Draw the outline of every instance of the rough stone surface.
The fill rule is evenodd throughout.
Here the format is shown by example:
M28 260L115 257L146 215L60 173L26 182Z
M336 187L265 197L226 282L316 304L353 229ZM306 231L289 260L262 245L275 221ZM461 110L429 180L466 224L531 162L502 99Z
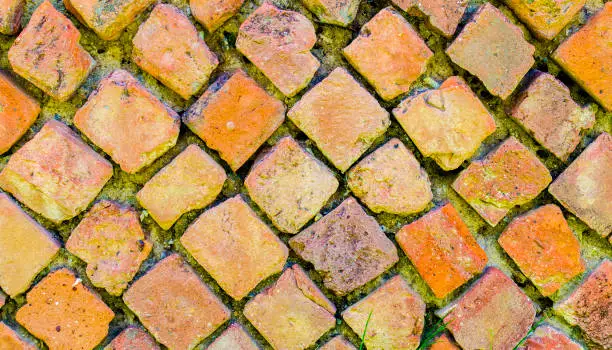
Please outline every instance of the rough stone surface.
M0 6L0 34L9 35L16 34L19 30L21 26L21 19L25 5L25 1L21 0L4 0Z
M287 114L290 120L310 138L335 167L344 172L371 146L375 139L383 135L390 124L388 112L382 108L374 97L364 88L343 68L336 68L324 79L302 96L301 100L295 104Z
M64 124L55 120L49 120L33 138L13 154L0 174L0 187L33 210L56 223L72 218L84 210L94 199L113 174L112 165L93 150L77 136L77 134Z
M468 4L468 1L462 0L455 1L443 0L392 0L395 4L403 10L415 14L412 10L414 8L418 9L423 14L429 18L429 22L435 27L441 31L443 35L449 38L452 37L455 32L460 21L464 14Z
M543 190L548 186L552 179L548 170L544 164L514 137L510 137L497 148L489 153L484 159L473 161L468 168L461 172L452 185L453 189L459 193L491 226L497 225L513 206L524 204L532 200Z
M112 340L103 350L161 350L153 338L144 331L137 327L128 327Z
M474 154L485 139L495 131L496 127L494 119L486 108L461 77L454 76L445 80L438 89L425 91L402 101L393 111L395 117L423 155L434 159L443 170L453 170L457 168Z
M180 120L176 112L166 106L144 87L127 71L118 69L103 79L96 90L89 97L87 101L75 114L74 122L78 129L82 132L95 144L103 150L128 173L135 173L152 162L175 145L179 134Z
M305 150L294 140L290 137L286 137L277 142L273 149L255 163L245 180L245 185L251 197L255 202L267 215L275 226L283 232L295 233L313 217L318 213L338 187L338 181L327 167Z
M0 71L0 155L8 151L25 133L36 120L40 111L40 104L26 93L6 75Z
M518 348L521 350L581 350L584 348L560 331L546 324L538 326L534 331L525 341L523 345Z
M260 349L250 336L239 323L234 323L227 328L206 350L258 350Z
M229 295L238 300L243 298L264 279L274 274L282 271L288 256L288 249L276 235L262 222L248 205L238 195L203 213L199 218L194 221L181 238L181 243L219 284Z
M222 25L230 18L236 14L244 2L244 0L190 0L189 3L192 14L198 22L200 22L209 32L213 32Z
M32 344L23 340L16 332L3 322L0 322L0 349L5 350L36 350L37 348Z
M408 225L404 226L396 235L396 240L431 289L438 298L443 298L476 275L481 273L487 264L488 259L486 253L478 244L452 204L449 203L439 208L431 211L422 217Z
M342 336L336 336L326 343L321 347L320 346L320 350L357 350L357 349L354 345L349 342Z
M394 265L398 260L397 250L381 229L375 219L368 215L354 198L350 197L321 219L305 229L289 241L291 248L302 258L312 263L323 279L324 285L336 294L340 296L344 295L372 280Z
M361 335L365 332L364 342L366 347L370 349L416 349L419 344L424 325L425 304L420 297L412 290L401 276L395 276L362 300L352 305L342 313L342 317L355 333ZM368 317L370 318L367 328L365 328Z
M505 4L509 6L520 20L526 24L534 34L540 38L550 40L554 38L577 14L585 4L587 0L535 0L531 1L527 0L504 0Z
M316 15L319 21L323 23L332 24L345 27L352 23L356 16L359 8L360 0L302 0L302 3L312 12Z
M460 350L460 348L456 345L454 343L450 338L447 333L444 333L436 339L429 349L430 350Z

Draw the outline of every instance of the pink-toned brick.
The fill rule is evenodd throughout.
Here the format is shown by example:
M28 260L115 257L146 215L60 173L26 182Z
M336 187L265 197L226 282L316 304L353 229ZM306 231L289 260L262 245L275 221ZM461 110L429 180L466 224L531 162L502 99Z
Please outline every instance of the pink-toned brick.
M460 348L452 341L447 333L444 333L436 339L429 349L430 350L460 350Z
M16 34L19 30L21 26L21 18L24 11L25 4L25 0L3 0L0 4L0 33L6 35L11 35Z
M0 290L0 308L2 308L2 305L3 307L6 301L7 296Z
M357 350L357 348L343 337L344 336L336 336L321 347L320 346L320 350Z
M137 193L136 197L139 202L162 228L167 230L185 213L195 209L203 208L212 203L221 191L227 177L223 168L218 164L205 152L197 145L191 144L147 182L141 190Z
M318 213L338 187L338 181L327 167L304 149L294 140L290 137L286 137L277 142L273 149L256 162L245 180L245 185L251 197L255 202L267 215L275 226L283 232L295 233L312 218Z
M190 0L189 4L192 14L198 22L199 22L210 32L214 31L237 13L244 2L244 0Z
M172 254L158 263L143 276L133 283L123 296L124 302L138 317L141 322L153 335L162 344L172 349L182 350L192 349L230 318L230 311L211 291L200 279L196 273L183 260L178 254Z
M107 345L103 350L160 350L160 348L152 337L140 328L136 327L129 327L124 330Z
M0 322L0 349L5 350L36 350L37 348L32 344L22 339L17 333L3 322Z
M433 198L431 187L427 173L422 168L414 156L399 139L394 138L370 154L349 170L347 174L347 182L350 190L366 204L369 209L377 213L382 212L405 215L422 211Z
M0 174L0 186L4 190L11 193L20 201L36 212L57 223L74 217L84 210L94 199L113 174L112 165L88 146L77 134L64 124L55 120L49 120L36 135L16 152L12 156Z
M238 300L242 299L263 280L273 274L281 272L288 256L288 249L276 235L260 220L252 209L238 195L206 211L192 223L181 238L181 243L219 284L229 295Z
M302 258L312 263L317 271L323 278L324 285L336 294L340 296L344 295L372 280L394 265L398 260L397 250L393 244L386 236L374 218L368 215L354 198L350 197L321 219L305 229L289 241L291 248Z
M129 173L135 173L155 160L175 145L179 134L180 122L179 116L175 112L165 105L135 79L129 72L118 69L103 79L96 90L89 97L87 101L76 113L74 117L74 122L77 128L121 166L121 169Z
M581 350L584 348L560 331L546 324L544 324L536 328L533 332L518 349L521 350Z
M587 0L504 0L505 4L509 6L520 20L527 25L536 36L543 39L551 40L573 19L582 8Z
M36 100L31 97L17 86L7 75L0 71L0 155L9 150L25 133L35 121L40 111L40 106Z
M344 172L371 146L375 139L383 135L390 124L389 113L379 105L378 101L343 68L336 68L324 79L302 96L301 100L293 106L286 116L313 141L321 151L340 171Z
M435 27L441 31L443 35L449 38L453 36L467 8L468 1L462 0L393 0L394 3L403 10L408 12L412 15L417 15L422 14L428 17L430 23Z
M356 16L359 8L360 0L302 0L302 2L310 11L314 13L320 22L330 24L341 26L345 27L352 23Z
M231 325L219 336L215 340L206 350L258 350L260 349L251 337L239 323L235 323Z

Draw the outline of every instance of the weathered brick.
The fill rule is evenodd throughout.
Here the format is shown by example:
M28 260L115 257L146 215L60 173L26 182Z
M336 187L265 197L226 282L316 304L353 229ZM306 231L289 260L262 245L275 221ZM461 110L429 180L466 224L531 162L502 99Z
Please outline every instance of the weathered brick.
M219 152L220 157L226 161L234 171L238 170L272 134L283 122L285 117L285 108L282 102L270 95L242 70L240 69L231 74L225 74L209 87L207 91L188 110L183 116L183 122L196 134L206 142L207 146Z
M612 262L606 259L600 264L568 298L561 302L556 304L554 308L569 324L579 326L590 339L604 348L608 349L612 347Z
M357 348L352 344L346 340L343 336L340 335L335 337L326 343L321 347L320 346L320 350L357 350Z
M7 350L36 350L37 348L32 344L24 340L12 329L3 322L0 322L0 349Z
M63 268L51 273L28 292L26 299L26 304L19 309L16 314L16 320L27 329L30 333L44 341L50 350L79 349L92 349L106 337L109 325L114 316L114 312L95 294L82 284L80 279L69 269Z
M584 348L560 331L546 324L538 326L534 331L525 341L523 345L518 348L520 350L554 350L556 349L561 350L581 350Z
M192 14L198 22L199 22L210 32L214 31L237 13L244 2L244 0L190 0L189 4Z
M565 85L550 74L539 72L529 86L517 96L508 112L542 145L560 159L565 161L580 142L582 130L591 128L595 122L595 115L587 108L582 108L571 98L569 90Z
M608 236L612 230L612 205L610 201L612 197L612 136L604 132L582 152L578 158L566 168L564 172L556 178L549 188L549 192L566 208L577 216L588 225L604 237Z
M123 294L123 299L126 304L138 317L141 322L153 335L162 344L172 349L191 349L212 333L230 317L230 311L211 291L200 279L196 273L188 266L178 254L172 254L158 263L142 277L132 284L128 290Z
M25 4L25 0L5 0L0 6L0 34L8 35L12 35L17 33L21 26L21 18L24 10Z
M612 2L607 2L602 10L591 18L581 29L562 43L552 55L553 59L559 63L565 71L608 111L612 111L612 41L610 33L612 29Z
M153 338L144 331L137 327L129 327L124 330L107 345L103 350L161 350Z
M218 164L205 152L197 145L191 144L168 164L150 179L136 195L138 201L164 230L168 230L183 214L192 210L203 208L212 203L221 191L227 177L223 168Z
M368 215L353 197L349 197L333 210L321 219L305 229L289 241L291 248L302 258L312 263L323 279L324 285L338 295L342 296L372 280L394 265L398 260L397 250L393 244L386 236L374 218Z
M275 226L284 232L295 233L313 217L317 214L338 187L338 181L327 167L306 151L294 140L290 137L286 137L277 142L273 149L255 163L245 180L245 185L251 197L255 202L267 215Z
M40 106L36 100L31 97L21 89L6 75L0 71L0 155L9 150L25 133L35 121L40 111Z
M217 66L219 62L216 56L208 47L186 15L173 5L165 4L158 4L153 10L147 20L141 24L138 31L133 39L132 58L137 65L160 81L185 99L189 98L200 90L207 82L212 72Z
M235 323L231 325L219 336L215 340L206 350L258 350L260 349L250 336L239 323Z
M80 33L70 20L54 8L50 2L45 0L38 7L32 15L28 23L8 51L8 58L13 70L52 97L61 101L67 100L85 80L95 65L95 61L79 44Z
M33 138L12 155L8 163L0 174L0 186L4 190L11 193L20 201L36 212L57 223L72 218L84 210L94 199L113 174L112 165L88 146L67 125L55 120L49 120Z
M513 0L504 0L505 4L509 6L520 20L527 25L536 36L543 39L551 40L572 20L585 4L586 0Z
M130 207L112 201L104 200L95 204L72 232L66 244L66 249L87 263L86 273L94 286L106 289L111 295L120 296L138 271L141 264L148 256L152 248L152 244L147 240L141 227L137 211Z
M461 172L452 185L453 189L459 193L480 215L488 223L492 226L496 226L513 207L527 203L533 199L548 186L552 179L548 170L539 160L536 156L532 153L514 137L510 137L494 150L481 160L473 161L468 168Z
M302 3L312 12L316 15L319 21L323 23L332 24L345 27L352 23L356 16L359 6L360 0L302 0Z
M446 332L440 336L436 339L429 349L430 350L460 350L460 349L450 338Z
M179 134L180 120L177 114L159 100L135 79L129 72L118 69L103 79L96 90L89 97L87 101L76 113L74 117L74 123L90 140L104 151L128 173L135 173L155 160L175 145Z
M468 1L462 0L455 1L443 0L393 0L394 3L403 10L408 12L413 15L418 15L418 12L413 11L414 7L417 9L428 18L431 24L442 32L442 34L448 38L452 37L455 32L460 21L467 7Z
M382 212L404 215L422 211L433 198L431 187L427 173L421 167L414 155L409 151L399 139L394 138L370 154L348 171L347 176L347 182L350 190L366 204L369 209L377 213Z
M0 308L2 308L2 305L3 307L6 301L6 296L0 289Z
M452 204L449 203L439 208L431 211L419 219L400 229L396 235L396 240L431 289L438 298L443 298L475 276L483 271L488 261L486 253L478 244Z
M370 349L416 349L419 344L424 325L425 304L419 296L412 290L401 276L395 276L365 298L349 307L342 313L342 317L354 332L361 335L365 332L364 342L366 347ZM365 329L368 318L369 322Z
M294 265L284 271L276 283L253 298L245 305L244 312L245 316L275 349L304 349L310 346L325 333L334 327L336 323L334 315L336 311L335 307L306 275L299 265Z
M580 244L565 220L561 211L556 205L550 204L538 208L520 217L515 218L506 228L497 241L506 252L515 262L521 270L536 286L545 297L554 293L567 282L584 271L585 265L580 252Z
M488 2L479 9L471 20L464 28L446 51L452 61L479 78L493 95L506 99L513 91L524 76L534 63L533 55L535 51L535 47L526 41L521 30L507 19L502 12Z
M444 316L444 321L459 345L465 349L512 349L528 332L534 320L536 311L534 304L513 281L497 268L489 267L485 273L465 294L441 311Z
M336 68L323 80L302 96L301 100L295 104L287 114L290 120L308 136L328 159L342 172L346 171L372 144L374 140L384 134L390 124L389 113L382 108L374 97L363 87L343 68Z
M181 243L232 298L239 300L244 297L263 280L271 275L282 271L288 256L288 249L276 235L260 220L252 209L238 195L206 211L192 223L181 238Z
M312 23L304 16L297 12L278 9L270 1L266 1L245 20L240 27L236 43L236 48L258 67L283 94L289 97L293 96L309 84L320 64L316 57L310 52L316 41L316 35Z
M417 147L424 156L433 158L443 170L454 170L475 153L484 139L485 139L495 131L496 125L494 119L486 108L461 77L453 76L444 81L438 89L425 91L407 98L398 105L393 111L395 117Z

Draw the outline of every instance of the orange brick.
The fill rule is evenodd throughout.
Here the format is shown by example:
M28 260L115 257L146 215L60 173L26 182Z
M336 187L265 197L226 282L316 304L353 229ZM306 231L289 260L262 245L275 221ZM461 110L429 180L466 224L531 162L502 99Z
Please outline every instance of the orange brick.
M346 27L355 19L359 6L360 0L302 0L302 2L309 10L315 14L320 22L330 24Z
M393 111L395 117L423 155L434 159L443 170L453 170L457 168L477 151L481 143L496 130L496 125L494 119L486 108L461 77L453 76L444 81L438 89L425 91L407 98L398 105Z
M585 4L586 0L513 0L504 0L505 4L509 6L520 20L526 24L537 37L544 39L551 40L572 20Z
M354 345L349 342L342 336L336 336L331 340L326 343L321 347L320 346L320 350L357 350L357 349Z
M16 320L35 336L43 340L50 350L79 349L92 349L106 337L109 325L114 316L113 311L95 294L82 284L72 271L63 268L49 274L27 293L27 303L17 311Z
M104 350L161 350L153 338L138 327L128 327L119 334L118 336L114 338L112 342L105 347Z
M421 13L427 17L432 25L441 31L443 35L449 38L453 36L466 10L469 1L459 0L460 1L437 0L392 0L395 4L403 10L408 12L412 15L420 15ZM413 11L413 9L418 9L418 11Z
M36 350L37 348L32 344L23 340L17 333L3 322L0 322L0 349L5 350Z
M252 199L267 215L275 226L283 232L295 233L312 218L316 215L338 188L338 181L326 166L306 151L294 140L290 137L286 137L277 142L273 149L255 163L245 180L245 185Z
M25 133L35 121L40 111L40 107L37 101L22 90L10 79L4 73L0 71L0 155L9 150Z
M64 101L71 97L76 90L85 80L95 65L95 60L79 45L80 33L70 20L54 8L50 1L46 0L34 11L27 25L12 45L8 52L8 59L15 72L57 100Z
M21 19L24 9L25 5L25 1L21 0L3 0L0 6L0 33L6 35L11 35L16 34L19 30L21 26Z
M343 68L336 68L324 79L309 91L303 95L300 101L293 106L286 116L314 142L323 154L342 172L346 171L372 144L376 138L382 136L390 124L389 113L382 108L374 97L364 88Z
M164 230L168 230L183 214L192 210L203 208L212 203L221 191L227 177L223 168L219 165L205 152L197 145L191 144L147 182L141 190L135 195L138 201Z
M260 349L250 336L239 323L235 323L230 326L219 336L216 339L206 350L258 350Z
M180 120L177 114L159 100L126 71L119 69L114 71L100 82L98 89L91 94L86 103L75 113L74 122L77 128L121 166L121 169L129 173L135 173L155 160L175 145L179 134Z
M158 341L169 348L178 350L191 349L212 333L230 317L230 311L211 291L200 279L197 275L183 260L178 254L172 254L158 263L142 277L132 284L124 294L123 299L126 304L138 317L140 321L155 337Z
M300 13L292 11L280 10L267 0L245 20L240 27L236 43L236 48L258 67L283 94L289 97L293 96L309 84L320 64L316 57L310 52L316 41L315 29L310 21Z
M216 56L208 47L188 18L176 6L165 4L158 4L153 10L147 20L141 24L133 40L132 58L137 65L184 98L188 99L206 84L212 72L217 66L219 62Z
M219 152L220 157L226 161L234 171L238 170L272 134L283 122L285 117L285 108L282 102L271 96L243 71L239 69L233 73L224 75L211 85L208 89L189 109L183 116L183 122L196 134L206 142L207 146Z
M245 316L275 349L304 349L314 344L322 335L335 326L336 322L334 315L336 311L335 307L306 275L299 265L293 265L282 274L276 283L253 298L245 305L244 312Z
M444 333L436 339L429 349L430 350L460 350L460 348L456 345L453 342L449 337L447 333Z
M85 143L66 125L56 120L49 120L33 138L12 155L8 163L0 174L0 186L4 190L11 193L20 201L36 212L57 223L74 217L84 210L94 199L111 177L113 172L111 164L93 150Z
M419 344L424 325L425 304L421 298L412 290L401 276L395 276L362 300L350 306L342 313L342 317L354 332L361 335L365 333L364 342L366 347L372 349L416 349ZM368 325L366 330L366 321Z
M424 216L408 225L404 226L396 235L396 240L433 292L437 298L443 298L475 276L483 271L488 261L486 253L478 244L452 204L448 203L442 207L431 211Z
M346 58L374 87L379 95L387 101L409 91L412 84L419 76L425 72L427 62L433 56L432 52L408 22L397 12L393 8L389 7L382 10L363 26L357 38L342 51Z
M196 20L202 24L209 32L213 32L228 20L236 14L244 2L244 0L191 0L189 1L191 11Z
M288 256L288 249L276 235L262 222L248 205L238 195L205 212L192 223L181 238L182 244L231 297L237 300L242 299L265 278L282 271Z
M377 213L382 212L405 215L422 211L433 198L431 187L427 173L421 167L414 155L409 151L399 139L394 138L370 154L348 171L347 180L350 190L366 204L370 210Z
M518 348L520 350L549 350L553 349L572 350L582 350L583 348L581 345L575 342L565 334L546 324L544 324L536 328L534 332L526 339L523 345Z

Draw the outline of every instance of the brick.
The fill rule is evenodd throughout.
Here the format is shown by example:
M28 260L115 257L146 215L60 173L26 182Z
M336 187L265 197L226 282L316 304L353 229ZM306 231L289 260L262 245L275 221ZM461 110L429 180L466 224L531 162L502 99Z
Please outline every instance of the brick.
M44 341L50 350L75 349L92 349L106 337L109 325L114 316L113 312L99 297L84 286L71 270L64 268L51 273L28 292L26 299L26 304L19 309L16 314L16 320L27 329L30 333Z
M533 55L535 51L535 47L526 41L521 30L507 19L500 10L489 3L485 3L475 14L446 51L452 61L480 79L491 93L505 100L510 95L524 76L534 63Z
M336 68L324 79L305 94L291 109L286 116L311 139L336 168L344 172L372 145L375 139L383 135L390 124L389 113L382 108L374 97L364 88L343 68Z
M571 230L559 208L552 203L533 210L522 216L515 218L506 228L497 241L519 267L524 274L532 281L544 296L549 296L554 293L566 283L585 270L585 265L580 253L580 243Z
M533 199L548 186L552 179L548 170L539 160L536 156L532 153L514 137L510 137L481 160L473 161L468 168L461 172L452 185L453 189L471 205L473 209L477 211L484 220L492 226L497 225L510 210L516 206L527 203Z
M313 264L315 269L322 276L324 285L337 295L342 296L374 279L395 264L398 260L397 250L381 229L375 219L367 214L354 198L350 197L321 219L305 229L289 241L291 248L302 258Z
M57 223L74 217L87 208L111 177L113 172L112 165L93 150L84 142L66 125L56 120L49 120L33 138L12 155L9 161L0 174L0 186L30 208L48 219Z
M386 212L395 214L406 215L422 211L432 199L431 185L427 173L421 167L414 155L404 145L399 139L394 138L370 154L349 170L347 174L348 186L353 193L375 213Z
M189 1L191 11L196 20L202 24L208 31L212 33L229 19L236 14L244 2L244 0L191 0Z
M468 1L428 0L392 0L394 4L403 10L408 12L412 15L417 15L422 14L428 17L430 24L442 32L445 37L449 38L453 36L467 8ZM412 11L416 9L419 11Z
M122 331L118 336L113 339L111 343L106 346L103 350L161 350L153 338L144 331L137 327L133 327L131 326Z
M29 216L5 193L0 193L0 240L0 286L10 296L14 297L26 291L37 274L49 264L59 249L61 245L52 237L50 233ZM0 308L4 301L4 295L0 293Z
M505 4L509 6L520 20L527 25L532 32L539 38L549 40L553 39L577 14L585 4L586 0L578 0L574 1L562 0L556 0L552 1L544 0L537 0L533 1L525 0L504 0Z
M37 118L40 111L40 106L37 101L21 89L6 75L0 71L0 155L8 151L27 131Z
M366 347L372 349L416 349L419 344L424 325L425 304L421 298L412 290L401 276L395 276L362 300L350 306L342 313L342 317L354 332L361 335L365 332L364 342ZM368 318L370 318L367 328L365 328Z
M3 322L0 322L0 349L7 350L36 350L37 348L32 344L24 340L12 329Z
M320 65L316 57L310 52L316 41L315 29L310 21L304 16L298 12L283 10L276 7L269 1L265 1L262 5L253 12L240 26L236 43L236 48L244 55L287 97L292 97L308 85Z
M275 349L304 349L314 344L322 335L335 326L336 322L334 315L336 311L335 307L306 275L299 265L294 265L284 271L276 283L253 298L245 305L244 312L245 316Z
M460 348L456 345L454 343L450 338L447 333L444 333L436 339L429 349L430 350L460 350Z
M142 262L147 258L152 248L152 244L147 240L141 227L137 212L131 207L107 200L103 200L95 204L72 232L66 244L66 249L87 263L86 273L94 286L105 289L112 295L119 296L138 271Z
M393 111L395 117L422 154L427 157L431 157L445 171L453 170L457 168L477 151L481 143L496 130L496 125L494 119L486 108L461 77L455 75L445 80L438 89L428 90L407 98L398 105Z
M151 216L164 230L168 230L183 214L192 210L203 208L212 203L221 191L227 177L224 169L197 145L191 144L169 163L150 179L136 195L137 200L148 212Z
M417 220L401 228L396 235L396 240L409 259L434 293L437 298L443 298L475 276L481 273L487 264L488 259L486 253L478 244L452 204L448 203L443 206L433 210Z
M2 308L2 305L3 307L6 301L7 296L0 290L0 308Z
M141 322L153 335L157 340L168 348L180 350L193 348L230 318L230 311L211 291L200 279L197 275L183 260L178 254L172 254L158 263L142 277L132 284L128 290L123 294L123 299L127 306L134 312Z
M442 315L449 311L444 317L444 321L458 344L465 349L511 349L527 334L534 320L536 311L534 304L513 281L497 268L489 267L484 274L465 294L441 311Z
M9 35L16 34L19 30L21 26L21 19L24 9L25 5L25 1L21 0L8 0L4 1L0 7L0 34Z
M255 163L245 180L245 185L252 199L267 215L275 226L283 232L295 233L312 218L316 215L338 188L338 181L327 167L304 149L294 140L290 136L279 140L272 150Z
M141 24L133 40L132 58L136 64L185 99L189 98L200 90L207 82L211 74L219 62L216 56L208 47L204 41L198 34L197 30L187 17L176 6L165 4L157 4L147 20Z
M70 20L54 8L50 1L44 0L33 13L27 25L10 48L8 52L8 59L14 71L55 99L62 101L68 100L84 81L95 66L95 60L79 45L80 33Z
M288 249L276 235L260 220L252 209L238 195L206 211L192 223L181 238L182 244L231 297L237 300L242 299L263 280L272 275L282 271L288 256Z
M260 349L250 336L239 323L234 323L227 328L206 350L258 350Z
M391 100L400 95L409 91L414 81L425 72L427 62L433 56L432 52L409 23L396 11L391 7L387 7L375 15L370 21L363 25L359 34L343 51L344 56L355 69L363 75L374 87L379 95L385 100Z
M103 79L96 90L89 97L87 101L76 113L74 117L74 122L77 128L120 165L121 169L129 173L135 173L155 160L176 144L180 127L180 120L178 115L159 100L126 71L118 69Z
M612 111L612 40L609 34L612 27L612 3L607 2L601 11L596 14L579 30L562 43L552 55L553 59L579 84L608 111Z
M302 0L302 2L310 11L314 13L320 22L345 27L352 23L356 16L359 6L360 0Z
M209 87L207 91L195 102L183 116L183 122L211 148L219 152L220 157L226 161L234 171L238 170L274 132L283 123L285 116L285 108L282 102L270 95L240 68L231 74L225 74Z
M575 350L581 350L584 348L560 331L546 324L538 326L535 330L525 341L523 345L518 348L520 350L547 350L552 349Z
M542 145L560 159L565 161L581 141L581 131L591 128L595 123L595 115L587 108L582 108L571 98L569 90L565 85L550 74L539 72L529 86L517 96L508 112L524 128Z
M321 347L320 346L320 350L357 350L357 348L352 344L346 340L343 336L340 335L335 337L326 343Z
M608 236L612 230L612 205L609 200L612 196L612 136L604 132L598 136L562 174L558 176L550 186L549 191L563 206L604 237Z
M590 339L604 348L608 348L612 347L612 262L606 259L599 264L594 270L572 294L560 303L555 304L554 308L570 325L578 325Z
M137 16L155 2L154 0L63 0L66 9L70 12L82 23L93 30L98 36L104 40L114 40L119 38L125 28L130 24L135 21Z

